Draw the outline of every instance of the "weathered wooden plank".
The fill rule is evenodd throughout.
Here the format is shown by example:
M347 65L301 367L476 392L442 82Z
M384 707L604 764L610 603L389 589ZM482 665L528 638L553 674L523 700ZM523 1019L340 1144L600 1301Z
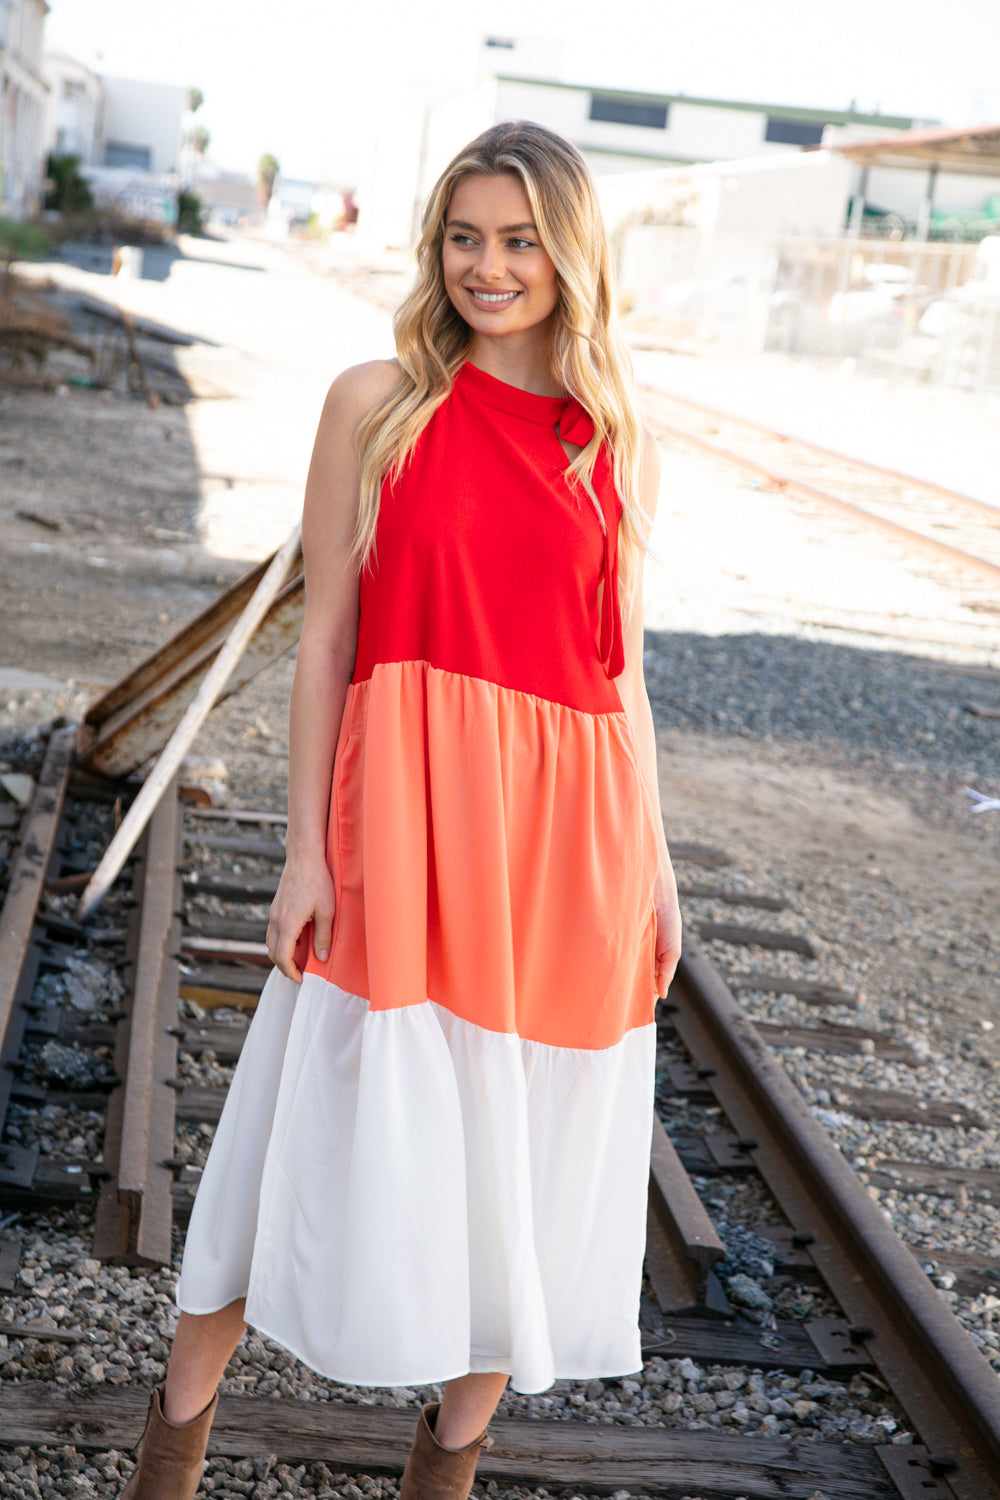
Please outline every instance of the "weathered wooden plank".
M670 846L672 860L685 862L708 868L720 868L731 864L730 858L724 851L693 841L671 841Z
M819 1485L836 1482L836 1500L892 1500L897 1494L873 1448L802 1440L586 1423L496 1418L489 1426L495 1445L479 1459L480 1482L530 1480L537 1484L580 1486L601 1493L619 1489L656 1494L672 1500L695 1494L710 1500L730 1500L737 1494L752 1500L810 1500ZM322 1462L351 1472L398 1473L405 1463L416 1420L416 1411L281 1398L221 1397L208 1447L209 1455L258 1457L273 1455L284 1462ZM147 1396L140 1388L103 1386L85 1394L70 1394L45 1382L5 1383L0 1391L0 1441L7 1445L71 1444L86 1451L131 1450L142 1432Z
M845 1055L871 1055L917 1067L921 1061L910 1045L889 1035L855 1027L813 1027L754 1021L755 1028L770 1046L781 1048L804 1048Z
M172 1029L180 1048L192 1054L197 1054L207 1051L213 1052L220 1063L234 1063L239 1057L247 1032L247 1023L241 1024L237 1022L215 1025L185 1021L178 1021Z
M49 1204L68 1205L83 1202L93 1203L96 1196L91 1178L97 1179L103 1176L103 1168L99 1165L91 1166L64 1160L58 1161L46 1156L36 1156L34 1170L26 1181L17 1176L12 1180L0 1182L0 1202L6 1208L17 1210L34 1210Z
M227 651L237 638L243 617L233 625L231 633L222 632L175 663L171 669L129 698L109 718L98 718L99 704L88 718L88 731L82 737L83 764L110 778L124 778L164 749L201 696L207 682L218 683L211 690L214 704L231 696L267 666L285 654L298 641L304 609L304 586L301 576L284 586L270 601L263 616L235 661ZM257 589L265 587L263 577ZM271 563L285 551L284 546Z
M178 1122L191 1123L217 1123L223 1108L228 1090L220 1086L200 1086L188 1085L176 1094L175 1116Z
M907 1193L926 1193L945 1197L954 1196L959 1189L987 1195L993 1201L1000 1204L1000 1170L993 1168L975 1168L949 1163L918 1162L889 1158L875 1160L865 1171L866 1180L877 1186Z
M937 1266L937 1274L950 1274L954 1279L953 1290L963 1296L974 1297L985 1294L995 1294L1000 1285L1000 1260L991 1259L988 1255L965 1251L935 1250L926 1252L917 1251L917 1258L925 1268L931 1264Z
M81 1329L67 1329L27 1322L0 1321L0 1336L19 1339L33 1339L45 1342L59 1342L72 1345L90 1341L90 1333Z
M134 710L150 691L171 681L177 671L189 664L205 647L219 644L243 611L266 572L270 558L254 566L220 594L202 611L90 706L84 722L94 730L100 732L117 717Z
M236 917L219 917L203 916L196 911L187 913L185 917L185 933L205 938L218 938L234 941L258 942L263 941L266 931L266 918L245 919Z
M254 874L190 871L184 875L184 886L189 893L247 902L254 901L263 903L271 900L276 892L280 877L278 873L261 875Z
M237 1003L245 1004L247 995L256 1000L267 976L260 965L244 966L233 964L208 967L185 967L182 971L180 994L185 998L194 998L193 991L220 991L245 997Z
M284 844L278 840L259 837L241 837L233 835L212 835L195 831L187 831L184 836L187 842L205 850L233 855L264 859L270 861L284 862L286 853Z
M643 1341L644 1358L656 1353L671 1358L690 1357L696 1361L785 1369L791 1372L809 1368L815 1370L828 1368L802 1323L788 1320L779 1322L775 1330L767 1330L739 1319L729 1322L710 1318L678 1316L669 1319L666 1335L662 1338L651 1338Z
M704 921L695 921L693 925L699 937L705 941L717 941L740 946L756 946L775 951L785 951L794 952L808 958L816 958L815 951L808 939L798 934L775 930L754 928L733 924Z
M716 888L704 885L688 885L679 886L678 895L685 899L713 900L728 905L741 906L776 912L785 910L788 903L779 897Z
M180 997L192 1001L204 1009L209 1010L221 1008L239 1008L251 1011L255 1009L259 997L258 990L251 993L233 989L221 988L217 986L209 987L182 981L179 990Z
M13 1290L23 1246L21 1240L9 1239L2 1239L0 1243L0 1290Z
M842 1005L853 1010L858 1008L857 996L837 986L810 980L795 979L785 975L733 973L723 975L730 990L734 992L755 992L778 994L789 994L808 1004L823 1006Z
M281 813L238 808L195 808L188 811L192 818L240 823L253 823L261 825L286 826L288 815Z
M954 1101L926 1098L901 1091L838 1085L836 1092L837 1102L834 1107L843 1109L863 1119L880 1120L894 1120L910 1123L943 1126L955 1125L964 1128L988 1128L988 1122L983 1116L965 1105Z
M266 944L263 940L257 941L241 940L230 938L213 938L190 934L182 938L182 951L186 954L204 959L209 958L221 959L227 962L241 962L270 967L271 961L268 955Z

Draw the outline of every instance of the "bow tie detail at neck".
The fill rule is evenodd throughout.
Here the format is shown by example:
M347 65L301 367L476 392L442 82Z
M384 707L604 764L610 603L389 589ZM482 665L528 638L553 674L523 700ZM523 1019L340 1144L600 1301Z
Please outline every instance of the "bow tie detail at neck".
M591 484L600 508L604 541L604 552L602 572L603 584L600 637L600 657L608 678L616 678L624 668L623 632L619 596L618 565L618 534L621 506L614 486L613 473L606 449L602 446L591 475ZM583 449L594 437L595 423L577 398L569 398L556 425L556 432L560 440Z
M594 435L594 421L577 398L568 398L557 426L558 434L561 440L582 448L590 442Z

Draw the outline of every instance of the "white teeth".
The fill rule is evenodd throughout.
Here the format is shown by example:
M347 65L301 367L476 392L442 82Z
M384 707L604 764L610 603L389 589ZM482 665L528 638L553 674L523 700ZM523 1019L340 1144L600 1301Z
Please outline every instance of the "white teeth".
M470 289L475 297L479 300L496 303L500 302L511 301L519 294L517 292L491 293Z

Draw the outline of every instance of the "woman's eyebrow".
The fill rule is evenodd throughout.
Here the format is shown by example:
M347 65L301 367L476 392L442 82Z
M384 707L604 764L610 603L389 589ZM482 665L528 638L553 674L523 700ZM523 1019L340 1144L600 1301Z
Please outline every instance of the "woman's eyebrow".
M537 233L537 228L532 222L518 224L500 227L499 233L506 234L527 230ZM481 232L478 226L473 225L465 221L450 218L447 222L447 227L469 230L475 233Z

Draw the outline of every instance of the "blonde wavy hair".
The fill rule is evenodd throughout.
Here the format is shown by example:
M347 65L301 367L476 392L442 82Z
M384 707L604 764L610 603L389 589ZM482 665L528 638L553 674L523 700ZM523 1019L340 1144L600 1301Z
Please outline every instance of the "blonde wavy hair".
M553 379L568 395L577 398L594 422L594 437L566 469L593 498L590 477L602 443L607 445L623 513L618 536L622 598L631 599L646 531L637 489L641 434L633 400L631 363L617 324L609 246L593 182L582 156L569 142L537 123L520 121L492 125L455 156L435 185L424 208L415 284L393 318L400 375L397 385L359 426L360 493L354 556L363 567L373 554L382 483L399 477L424 427L450 391L454 375L469 353L473 333L449 299L443 278L442 253L448 205L459 182L471 175L515 175L524 186L541 242L557 270L559 294L552 330L551 361Z

